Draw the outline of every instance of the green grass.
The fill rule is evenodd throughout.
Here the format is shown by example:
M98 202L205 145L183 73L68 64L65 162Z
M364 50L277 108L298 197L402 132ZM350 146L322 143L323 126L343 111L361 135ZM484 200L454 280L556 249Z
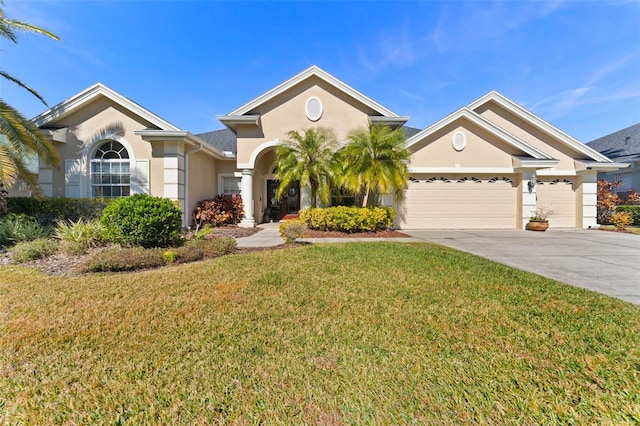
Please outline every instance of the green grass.
M0 267L0 411L6 424L420 424L482 423L503 424L638 424L640 420L640 307L562 284L446 248L426 244L352 243L314 246L223 257L214 260L137 273L57 278L14 266Z

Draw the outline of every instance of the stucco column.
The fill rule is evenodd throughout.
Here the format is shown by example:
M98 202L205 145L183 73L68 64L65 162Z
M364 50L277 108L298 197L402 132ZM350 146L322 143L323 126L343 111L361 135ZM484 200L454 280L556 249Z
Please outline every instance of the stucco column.
M583 197L578 197L578 201L582 198L582 210L578 207L582 214L582 228L598 228L599 226L597 222L597 171L590 171L587 173L583 174L582 191L582 196Z
M536 203L537 199L536 190L537 184L535 184L537 177L535 170L525 170L522 175L522 229L524 229L530 218L536 210Z
M254 210L253 185L253 180L254 170L250 169L242 169L241 191L241 195L244 205L245 215L239 225L242 227L255 227Z

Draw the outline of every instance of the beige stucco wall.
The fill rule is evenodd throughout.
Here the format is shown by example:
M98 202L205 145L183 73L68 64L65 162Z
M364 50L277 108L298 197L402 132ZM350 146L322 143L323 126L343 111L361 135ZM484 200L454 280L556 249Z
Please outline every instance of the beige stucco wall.
M99 144L90 147L86 146L98 131L109 125L119 122L123 124L125 131L124 139L134 152L129 154L138 160L151 158L151 145L133 133L137 130L154 127L151 123L137 116L106 98L100 97L77 111L59 120L55 120L47 125L67 126L67 142L63 144L57 144L61 158L61 167L53 172L53 196L65 196L65 185L64 168L65 160L74 159L80 159L87 148L89 156ZM89 189L88 176L85 188ZM84 196L90 196L87 192Z
M512 155L520 155L517 149L511 145L506 143L464 118L460 118L410 147L412 154L410 162L410 168L428 167L433 168L513 168ZM462 132L466 138L466 147L461 151L456 151L452 145L452 137L457 132Z
M476 112L510 133L542 151L553 158L559 160L559 162L555 169L559 171L575 171L575 164L574 159L585 159L584 154L572 149L565 144L536 128L494 102L489 102L475 110Z
M217 194L217 174L218 170L217 165L218 162L208 154L201 152L188 154L188 179L187 183L188 199L187 212L189 215L189 222L191 222L191 215L197 203L202 200L212 198Z
M338 140L343 140L347 135L349 131L367 124L368 116L375 113L372 109L359 102L316 77L313 77L304 81L257 108L252 114L260 114L259 126L243 125L238 126L238 153L237 158L238 164L248 163L252 152L263 143L277 139L286 140L286 133L291 130L301 131L313 127L324 127L331 128L336 134ZM305 113L305 103L313 95L322 101L323 113L321 118L315 122L308 119Z

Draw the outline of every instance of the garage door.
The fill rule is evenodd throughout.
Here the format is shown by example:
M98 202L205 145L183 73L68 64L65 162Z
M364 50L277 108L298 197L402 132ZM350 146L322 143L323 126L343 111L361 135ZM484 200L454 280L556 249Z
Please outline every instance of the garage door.
M576 200L575 183L569 178L539 177L536 186L537 202L537 206L549 209L551 209L554 213L548 217L550 227L576 227Z
M516 228L517 220L517 177L513 175L505 176L472 176L447 175L443 176L415 176L410 179L404 205L400 212L400 227L407 229L433 228L438 229L491 228Z

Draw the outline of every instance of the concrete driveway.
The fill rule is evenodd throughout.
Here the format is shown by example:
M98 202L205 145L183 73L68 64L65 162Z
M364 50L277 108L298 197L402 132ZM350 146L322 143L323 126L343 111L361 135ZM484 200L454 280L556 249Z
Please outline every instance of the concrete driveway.
M518 230L402 230L407 234L418 239L439 244L474 254L511 266L548 277L575 286L599 292L636 304L640 304L640 235L591 230L565 229L550 229L545 232L537 232Z

